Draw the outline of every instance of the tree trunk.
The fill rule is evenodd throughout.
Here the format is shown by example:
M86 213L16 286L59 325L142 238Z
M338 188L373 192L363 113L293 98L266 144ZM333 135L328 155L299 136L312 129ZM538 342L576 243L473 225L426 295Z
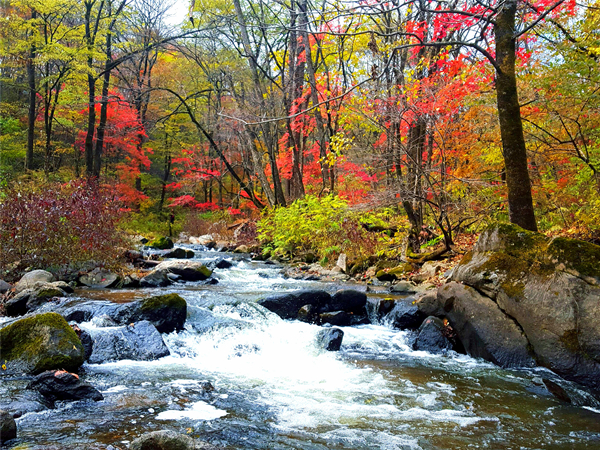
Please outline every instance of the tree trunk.
M518 96L515 69L515 60L516 40L514 36L515 30L515 19L517 7L517 0L506 0L499 8L494 29L496 44L496 59L498 66L496 73L496 86L500 128L506 172L506 180L508 195L509 218L511 222L527 230L537 231L537 228L533 204L525 143Z
M36 49L35 44L32 44L30 50L27 62L27 70L29 93L28 122L27 145L25 167L28 171L33 169L35 125L36 113L36 97L37 91L36 86L35 69L34 60L36 56ZM31 19L34 20L37 18L37 11L33 8L31 14Z
M101 164L107 121L108 102L111 72L110 67L112 60L112 42L111 33L109 29L106 38L106 60L103 79L101 98L101 102L100 117L97 132L96 144L93 159L93 173L96 178L100 175Z

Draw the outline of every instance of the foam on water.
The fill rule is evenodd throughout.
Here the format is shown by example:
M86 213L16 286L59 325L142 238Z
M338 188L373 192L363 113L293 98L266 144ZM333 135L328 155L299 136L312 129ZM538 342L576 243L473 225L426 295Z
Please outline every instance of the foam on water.
M194 403L193 403L189 409L181 410L169 410L159 413L156 417L157 420L178 420L183 419L202 420L207 421L216 419L227 415L227 411L221 410L203 401L199 401Z

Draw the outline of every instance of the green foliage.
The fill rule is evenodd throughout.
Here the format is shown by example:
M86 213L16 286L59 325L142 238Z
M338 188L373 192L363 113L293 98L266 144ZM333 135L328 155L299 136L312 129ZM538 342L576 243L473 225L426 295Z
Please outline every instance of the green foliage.
M259 239L264 246L265 253L291 256L311 252L318 256L322 263L332 262L341 253L346 253L350 260L361 259L374 254L386 245L389 239L384 232L371 232L367 230L366 223L378 222L384 228L390 227L389 222L385 222L384 218L390 218L390 211L370 212L355 212L349 209L347 202L336 196L318 197L309 195L286 208L277 207L265 211L258 225Z

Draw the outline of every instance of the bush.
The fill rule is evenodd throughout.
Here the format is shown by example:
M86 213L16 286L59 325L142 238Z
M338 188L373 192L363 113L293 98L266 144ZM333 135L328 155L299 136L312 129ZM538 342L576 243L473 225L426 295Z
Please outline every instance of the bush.
M320 198L311 195L296 201L287 208L279 207L265 211L258 225L259 239L264 244L266 251L276 255L282 255L287 254L291 256L308 252L312 252L324 262L331 262L341 253L346 253L351 260L362 258L375 254L380 246L386 241L385 236L380 233L369 232L363 224L365 214L355 213L350 210L346 201L332 195Z
M116 263L125 243L125 238L117 229L117 223L121 215L120 207L108 190L100 187L95 183L80 180L67 183L51 183L36 186L17 184L6 188L0 203L0 270L3 276L15 276L24 269L45 269L58 274L64 271L76 269L86 262L93 261L98 265L111 265Z

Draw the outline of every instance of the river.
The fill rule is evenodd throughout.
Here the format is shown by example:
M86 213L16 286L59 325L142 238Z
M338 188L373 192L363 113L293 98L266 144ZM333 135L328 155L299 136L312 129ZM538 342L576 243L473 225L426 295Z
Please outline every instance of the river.
M600 410L568 405L550 396L538 382L548 372L543 369L521 371L500 369L494 365L462 355L435 356L409 348L410 332L395 330L383 324L343 328L345 334L341 352L324 352L314 343L319 327L295 321L285 321L253 303L265 295L307 288L318 288L334 292L341 284L284 279L279 268L243 259L230 269L215 269L218 285L178 284L167 288L108 291L81 290L75 294L84 298L108 299L121 302L169 292L179 293L189 304L185 331L164 336L172 355L153 362L122 361L97 365L84 365L81 375L103 393L105 400L97 403L62 403L54 410L26 414L18 419L18 449L126 449L131 441L147 431L170 429L196 436L215 445L233 449L424 449L577 449L600 448ZM22 378L9 378L1 382L0 393L4 399L21 391L28 381ZM205 260L235 256L211 252L197 252L196 259ZM204 381L210 382L215 389L207 392Z

